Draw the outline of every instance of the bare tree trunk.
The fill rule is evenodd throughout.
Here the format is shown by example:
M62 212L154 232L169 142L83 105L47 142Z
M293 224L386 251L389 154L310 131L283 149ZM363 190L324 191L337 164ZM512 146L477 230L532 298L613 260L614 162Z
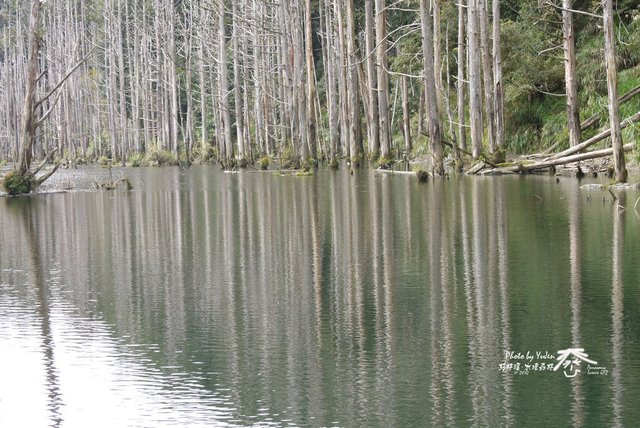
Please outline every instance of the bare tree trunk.
M142 153L144 149L143 138L144 121L142 112L143 108L142 104L143 96L143 92L141 80L141 49L140 32L135 17L137 11L133 7L134 21L133 29L128 32L129 36L129 52L133 57L129 58L130 66L130 76L132 87L132 115L135 152Z
M325 68L327 87L327 105L329 120L329 141L330 163L332 167L338 167L337 156L337 147L339 138L338 121L338 95L336 89L336 59L333 53L335 42L334 32L332 26L332 15L331 0L324 0L325 36L325 41L324 45L325 55Z
M403 117L403 124L404 148L404 159L406 160L410 154L412 149L411 129L410 120L409 102L408 91L408 82L409 78L406 76L402 76L402 95Z
M425 115L426 92L421 82L420 89L418 112L418 116L417 131L419 135L424 133L425 120Z
M442 50L441 11L441 6L442 0L430 0L432 4L433 14L433 48L435 82L439 105L440 108L444 97L444 87L442 75L443 70L442 59L443 57Z
M193 33L194 29L193 20L193 8L189 3L189 10L185 10L187 22L185 26L186 51L185 86L186 92L185 94L187 102L187 113L184 139L185 160L187 165L191 165L191 152L195 139L195 117L193 93L193 75L194 65L193 56L194 52L193 45Z
M293 95L296 108L297 123L294 124L295 131L299 141L299 154L304 167L308 167L309 151L308 133L309 129L308 118L308 105L314 101L307 101L307 91L305 87L307 80L305 77L307 70L305 65L304 32L304 10L300 10L303 6L296 1L293 5L292 15L294 22L294 39L293 44L294 68L294 91Z
M467 6L468 18L467 22L468 28L468 68L470 99L470 120L472 149L472 153L475 158L479 157L483 150L482 140L483 128L482 130L481 95L481 89L482 85L480 75L480 65L479 50L480 50L478 32L478 0L468 0L468 8Z
M465 75L464 71L465 65L466 48L465 41L465 8L466 0L459 0L458 13L458 34L457 71L457 99L458 121L458 146L466 151L467 147L466 128L465 124L466 120L465 109Z
M571 147L575 146L580 143L581 139L580 117L579 117L578 94L576 72L575 33L574 34L573 14L570 10L573 2L572 0L562 0L563 39L565 70L566 100L567 108L567 117L569 133L569 141Z
M447 70L446 74L446 80L443 86L443 92L444 108L446 112L447 118L448 131L451 139L454 144L454 154L461 170L462 162L461 153L458 146L455 125L455 117L454 112L451 107L451 74L448 70L450 70L450 61L449 59L451 56L449 40L449 19L446 20L445 35L444 39L445 41L444 69Z
M228 97L229 97L228 74L227 65L226 42L225 19L225 6L223 1L218 12L218 32L219 54L219 92L220 112L224 134L223 135L223 141L221 145L224 149L224 157L225 161L231 161L234 157L234 152L231 134L231 117Z
M244 138L243 93L243 82L241 81L240 66L239 38L240 38L238 9L237 5L238 1L233 1L232 11L233 19L232 35L233 57L234 89L235 113L236 134L237 148L237 155L241 163L245 162L246 158Z
M206 79L204 51L203 41L200 45L199 66L200 113L201 115L200 119L201 121L201 149L203 156L206 153L209 143L208 139L206 94Z
M264 131L266 127L265 108L262 102L263 80L263 64L264 52L256 47L263 41L263 37L256 28L252 37L252 41L254 46L253 58L254 66L254 78L253 82L255 134L255 138L256 144L262 154L268 154L269 150L267 145L268 137L268 133ZM260 16L263 10L262 5L258 0L253 0L253 8L254 16Z
M121 1L117 5L116 33L117 35L116 40L117 46L115 47L117 52L118 90L119 126L122 137L120 150L121 156L121 161L124 162L128 154L130 147L130 140L127 136L131 134L128 129L127 122L126 82L125 75L125 61L124 40L122 36L122 27L126 29L125 16L123 16Z
M337 35L337 42L336 46L337 54L337 64L338 88L340 112L340 119L339 123L340 129L340 140L343 152L350 157L349 131L350 127L349 100L349 93L347 83L349 76L347 71L348 65L348 61L346 44L344 32L343 6L341 1L333 0L335 17L336 17Z
M355 41L355 19L354 0L347 0L346 4L347 8L346 21L347 19L347 35L346 33L348 55L347 53L348 73L347 88L349 105L350 121L348 133L349 139L351 161L354 166L358 166L361 153L361 128L360 105L360 99L358 91L359 82L358 71L358 58Z
M311 0L306 0L305 5L305 50L307 73L307 117L308 121L307 130L307 138L311 156L315 160L317 157L316 129L317 125L315 104L316 96L315 73L315 64L313 52L313 34L312 17Z
M250 80L250 68L248 59L249 51L249 46L248 33L245 33L241 39L242 67L242 71L243 89L242 93L243 113L243 140L245 157L248 157L252 164L255 160L252 148L252 144L250 127L251 119L250 98L249 84Z
M500 33L500 0L493 0L493 47L494 97L495 107L494 111L495 117L495 140L498 150L505 150L505 135L504 112L504 94L502 78L501 36Z
M368 99L368 103L367 107L368 115L367 121L369 154L375 157L379 155L380 151L379 122L378 109L377 82L377 78L374 58L375 43L375 25L373 11L373 0L365 0L365 40L367 77Z
M176 65L176 61L177 57L175 40L176 36L175 25L175 19L174 0L169 0L167 4L167 16L169 23L169 50L168 67L170 90L169 107L167 111L169 115L167 119L170 127L170 149L173 150L176 163L179 163L179 129L178 118L179 114L178 97L178 83Z
M429 136L430 140L433 159L432 160L432 170L433 174L444 175L443 158L442 130L440 118L434 64L433 49L430 49L433 45L432 21L429 12L429 7L428 0L421 0L420 7L424 69L423 72L426 91L426 104L428 115Z
M378 76L378 98L380 134L381 157L387 160L390 158L391 144L391 138L389 114L388 99L388 90L387 59L386 19L385 0L375 0L376 43L377 41L376 55L378 68L377 78Z
M38 61L38 55L41 41L40 28L41 4L40 0L31 0L31 11L29 25L29 53L27 69L27 78L21 124L20 146L18 163L16 167L18 175L25 176L29 170L31 165L33 144L35 136L35 99L39 66Z
M617 83L616 52L613 18L613 0L603 0L603 23L605 35L604 49L607 78L609 116L611 127L611 134L615 175L615 180L620 183L627 181L627 172L625 164L625 158L619 118L619 104Z
M489 27L487 5L487 0L478 0L478 7L480 27L480 40L481 48L483 77L484 87L486 118L489 146L490 151L493 155L497 151L497 147L495 139L494 95L493 94L493 79L492 64L490 52L490 43L488 25Z

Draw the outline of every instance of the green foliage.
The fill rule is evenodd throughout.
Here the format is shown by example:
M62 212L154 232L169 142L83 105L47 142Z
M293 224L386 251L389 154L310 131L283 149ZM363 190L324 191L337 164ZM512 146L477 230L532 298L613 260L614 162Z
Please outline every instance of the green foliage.
M564 65L561 46L562 40L560 15L558 10L540 2L528 2L513 0L507 2L510 10L502 21L503 57L505 84L505 118L507 141L509 150L516 153L524 153L542 149L556 143L560 149L568 146L568 134L564 93ZM606 76L603 59L603 30L592 24L594 19L583 15L575 15L576 29L577 66L580 100L580 116L583 121L595 114L599 119L596 125L583 132L583 140L592 136L608 123ZM637 8L637 3L621 1L617 4L621 20L616 27L618 41L619 95L640 85L639 71L636 66L640 61L640 12ZM627 117L640 109L640 99L621 105L621 118ZM594 11L600 2L590 0L584 0L575 2L574 7L580 10Z
M174 154L170 151L162 148L157 145L153 145L148 148L145 158L145 161L148 165L153 166L176 165L176 160Z
M379 159L380 155L379 151L374 151L371 153L369 153L368 157L369 161L374 163Z
M360 166L362 161L362 156L360 155L354 155L356 156L352 156L350 160L351 165L356 168Z
M427 182L429 179L429 174L423 165L413 165L412 170L416 175L420 183L421 182Z
M227 170L234 170L238 165L238 161L235 159L220 159L219 161L222 168L222 169Z
M490 154L489 157L490 162L494 164L501 164L505 162L506 160L506 154L505 150L498 149L493 153Z
M315 159L309 158L308 159L301 161L299 169L302 171L308 172L312 172L315 167L317 166L317 162Z
M237 167L242 168L246 168L251 164L248 158L244 157L237 159Z
M106 156L102 155L97 161L98 164L102 166L104 166L108 165L109 161L109 160Z
M309 170L301 169L297 169L295 170L284 170L286 171L280 170L279 170L273 173L276 175L282 177L292 177L290 176L299 177L309 177L314 175L313 169Z
M294 150L293 145L290 141L285 143L280 156L281 167L285 169L291 168L296 169L299 167L299 160Z
M502 46L503 60L503 73L505 80L505 111L508 112L511 105L528 100L542 94L538 91L555 92L563 88L564 70L561 49L556 48L561 42L560 26L548 24L544 16L554 13L540 7L536 2L529 2L521 8L518 21L501 21L501 37L504 42ZM551 16L546 19L556 19ZM531 25L534 21L538 25Z
M339 167L339 162L337 158L338 157L332 157L329 163L329 167L334 170L337 170Z
M37 181L35 177L30 171L25 174L19 174L17 170L12 170L5 175L0 182L0 185L7 194L12 195L27 194L34 191L37 187Z
M213 145L207 144L204 148L200 145L192 150L192 155L194 162L198 164L202 164L212 162L218 158L218 154L217 150Z
M393 163L391 159L387 157L381 156L380 156L376 162L376 166L381 169L390 169Z
M270 159L266 154L259 159L258 163L261 170L267 170L270 164Z
M133 153L129 158L127 164L132 167L136 167L145 166L146 164L145 155L141 153Z

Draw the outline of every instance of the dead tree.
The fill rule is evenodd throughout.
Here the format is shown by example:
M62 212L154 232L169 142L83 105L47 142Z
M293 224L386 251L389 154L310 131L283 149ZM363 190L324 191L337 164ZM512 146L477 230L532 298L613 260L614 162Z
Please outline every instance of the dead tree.
M617 80L615 36L613 22L613 0L603 0L603 22L605 37L604 50L607 79L609 116L611 127L611 135L615 176L617 182L627 182L627 174L619 117L619 102L617 88Z
M578 144L581 139L581 132L578 103L577 79L576 74L575 32L574 31L572 8L572 0L563 0L562 7L563 35L564 58L565 66L565 82L566 90L567 118L569 133L569 142L572 147Z
M40 73L40 50L42 38L41 27L42 4L40 0L32 0L29 24L28 43L28 59L24 103L21 117L19 153L18 161L13 170L6 174L2 181L2 185L9 194L31 193L57 170L57 165L45 175L37 178L35 176L54 153L50 153L44 162L33 171L31 171L32 156L34 143L37 131L49 117L54 109L60 97L61 92L59 90L76 69L81 65L83 61L79 62L68 71L53 88L40 99L36 99L39 79L44 75ZM55 94L54 100L48 103L48 109L37 118L36 111Z

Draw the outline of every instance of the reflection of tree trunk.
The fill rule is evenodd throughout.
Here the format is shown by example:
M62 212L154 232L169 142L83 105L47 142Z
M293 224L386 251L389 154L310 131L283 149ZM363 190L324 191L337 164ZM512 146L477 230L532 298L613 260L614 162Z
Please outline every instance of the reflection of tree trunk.
M466 316L468 336L472 338L476 336L477 332L475 296L473 289L473 278L470 242L471 240L468 223L469 224L467 209L466 197L467 193L464 187L464 182L460 183L460 216L461 232L464 272L465 295L466 307ZM469 355L475 355L474 340L469 341Z
M344 193L348 196L347 206L349 207L349 226L348 234L349 250L349 287L352 291L351 301L353 310L352 318L354 323L353 328L357 335L358 341L358 357L359 373L362 374L366 373L366 354L365 356L366 325L364 309L363 284L363 265L367 264L361 262L362 247L359 245L361 237L364 235L362 228L362 220L361 205L357 203L358 199L358 189L354 186L348 186L348 191ZM365 391L358 391L358 397L364 400L366 395ZM366 385L363 379L359 379L362 386Z
M222 223L220 231L222 240L219 244L222 250L224 264L221 278L219 294L220 298L220 309L224 316L226 327L225 337L227 338L226 348L228 352L228 359L231 388L236 403L240 403L242 398L240 394L242 382L242 374L245 368L242 364L242 357L239 347L238 339L240 336L238 331L239 327L236 321L237 303L234 295L237 285L234 273L234 263L236 251L236 238L234 234L238 225L236 219L237 207L235 201L236 196L234 188L227 187L222 204L223 210L221 214Z
M309 347L310 356L309 360L310 384L311 390L309 394L310 401L313 407L312 414L320 414L321 411L320 406L323 401L322 388L323 381L322 376L324 372L322 362L323 343L322 340L322 318L323 308L322 301L323 269L321 237L321 226L319 222L320 213L319 209L317 188L314 184L306 197L308 208L308 216L310 219L310 231L311 239L310 243L312 256L312 272L313 292L310 301L312 305L313 314L309 314L310 318Z
M444 383L446 392L445 399L445 416L446 426L454 426L456 411L455 387L456 381L454 366L454 345L453 328L455 314L457 274L455 259L456 252L454 238L458 216L443 218L443 250L441 256L442 288L442 307L443 313L442 322L443 342L442 346ZM437 201L441 207L446 203L443 189ZM456 201L452 199L451 204L453 213L457 208Z
M571 300L571 329L572 347L576 348L580 348L582 344L580 323L581 319L581 232L580 224L581 206L581 201L578 189L575 190L570 197L568 213L569 223L570 268ZM582 377L577 377L571 382L573 398L573 405L572 409L573 421L574 426L578 427L584 425L584 394L582 386Z
M472 414L469 419L476 425L482 425L480 420L482 411L483 397L480 390L481 386L479 382L479 356L481 351L478 339L480 333L479 310L480 302L477 290L476 256L474 249L471 248L471 242L477 242L476 229L476 220L477 202L474 198L472 205L472 218L468 214L467 193L464 180L461 184L460 194L461 230L464 272L466 311L467 337L469 337L467 352L470 366L469 381L470 396L472 405ZM472 195L478 195L477 182L473 181Z
M472 404L474 413L472 419L474 423L484 426L493 426L498 425L498 417L495 406L486 406L485 403L497 401L497 388L498 372L494 365L499 357L496 353L498 344L495 325L496 303L492 298L491 285L487 266L490 255L488 229L488 210L486 198L487 188L481 183L475 180L471 183L473 188L472 197L473 257L473 272L471 290L475 295L476 325L476 333L470 340L470 347L469 351L471 367L470 377Z
M24 200L19 200L16 215L20 217L23 223L25 239L28 249L36 295L38 315L41 321L42 343L48 394L50 402L48 407L52 414L51 420L54 422L54 426L58 426L62 423L61 414L61 398L60 385L54 356L55 344L53 339L51 313L49 301L49 288L45 278L41 245L39 241L39 232L35 230L35 223L32 210L37 208L32 202L38 201Z
M501 181L496 184L496 192L495 207L496 211L495 220L497 228L498 270L498 277L500 300L500 330L502 333L502 352L513 350L510 339L511 334L509 295L507 244L507 222L506 205L503 185L505 183ZM509 373L505 373L502 378L503 392L503 406L505 413L505 426L514 426L514 416L511 409L512 403L512 390L513 378Z
M442 211L432 207L443 207L447 202L444 194L445 190L441 185L432 189L428 221L429 239L429 246L428 251L429 257L430 321L431 355L431 382L430 391L433 408L431 422L431 426L455 426L455 380L453 366L454 362L452 316L454 302L455 266L451 259L451 255L455 253L453 240L455 223L446 220Z
M430 346L431 350L430 395L433 408L431 426L445 426L441 409L444 405L441 400L442 378L441 368L443 363L441 352L441 334L439 323L443 316L441 307L443 286L441 269L442 239L442 215L440 210L434 207L441 207L442 199L442 188L432 188L430 208L428 212L429 229L430 235L428 252L429 258L430 319L430 329L429 336L431 340ZM435 192L440 196L440 200L436 200Z
M624 316L623 289L624 255L624 234L625 210L616 208L613 214L613 220L612 291L612 357L613 365L611 374L612 376L612 387L613 391L612 404L614 416L614 422L612 426L623 426L623 413L624 409L623 400L622 371L623 349L623 320ZM620 197L620 205L625 206L626 194L622 193Z
M493 278L497 270L497 262L494 204L489 204L487 195L492 191L484 184L474 180L473 203L474 255L474 275L477 298L478 335L477 336L479 355L476 379L479 385L480 403L493 402L498 402L498 372L493 364L499 360L498 349L499 343L497 333L497 305L495 289ZM496 406L481 405L480 416L481 426L498 426L499 417Z
M393 225L393 216L391 211L395 205L392 201L389 183L383 183L380 196L382 207L376 212L381 212L382 222L381 226L383 263L382 300L382 309L378 314L379 320L378 325L382 328L378 340L380 341L379 358L377 365L381 374L380 379L379 391L385 391L388 396L394 396L395 386L391 382L393 378L389 372L389 368L394 366L392 335L393 327L391 323L394 311L392 298L393 294L392 289L394 282L395 275L393 250L394 246ZM391 415L390 402L381 403L384 414ZM388 416L389 419L385 420L387 426L396 426L398 422Z

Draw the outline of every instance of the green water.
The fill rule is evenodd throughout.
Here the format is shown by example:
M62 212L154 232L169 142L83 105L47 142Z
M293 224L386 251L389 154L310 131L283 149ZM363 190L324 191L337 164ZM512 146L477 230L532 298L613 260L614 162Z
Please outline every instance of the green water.
M76 187L73 192L0 200L0 426L120 427L267 426L423 427L428 426L634 426L640 418L640 216L632 208L640 193L630 190L615 203L606 191L580 189L575 180L540 177L463 178L419 184L415 177L364 170L354 173L321 171L313 177L277 177L267 173L226 174L214 167L195 167L185 171L178 168L126 170L135 188L132 192L84 191L100 170L62 171L51 186ZM542 371L566 348L582 348L600 369L588 373L585 360L566 378L564 368ZM520 371L500 364L521 362Z

